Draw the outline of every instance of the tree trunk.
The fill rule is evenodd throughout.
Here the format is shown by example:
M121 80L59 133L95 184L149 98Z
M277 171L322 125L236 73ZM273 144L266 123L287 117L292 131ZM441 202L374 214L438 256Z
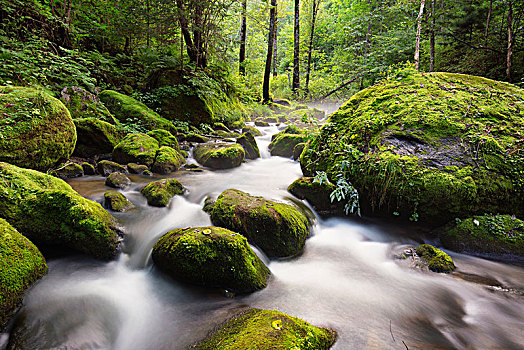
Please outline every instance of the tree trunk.
M506 73L508 82L512 82L511 73L511 63L512 51L513 41L512 24L513 20L512 15L512 1L510 0L509 3L508 14L507 18L508 32L508 37L507 58L507 62Z
M425 0L421 0L419 14L417 18L417 29L416 38L415 53L414 57L415 65L415 69L417 70L419 69L420 51L420 40L422 25L422 18L425 4Z
M431 0L431 18L432 22L431 23L430 44L430 72L434 72L435 56L435 24L436 20L435 7L435 1L437 0Z
M271 70L271 66L273 54L274 38L275 32L276 12L277 0L271 0L270 19L269 33L268 42L268 48L265 67L262 93L263 95L263 103L267 103L270 102L269 87L269 82Z
M182 0L178 0L176 1L178 13L178 18L182 34L185 42L188 55L191 62L197 62L197 54L195 49L193 43L189 29L188 21L185 13Z
M239 57L239 75L245 76L246 71L245 68L244 63L246 56L246 48L247 26L247 0L243 0L242 4L241 23L241 37Z
M318 1L320 0L313 0L312 17L310 36L309 41L308 58L306 70L306 75L305 90L306 94L309 94L309 86L311 67L313 44L316 17L318 9Z
M278 75L277 48L278 37L277 24L277 20L279 19L276 19L275 22L273 48L273 54L272 71L273 77L276 77Z
M293 73L292 88L293 94L297 95L299 93L300 85L300 72L299 68L300 50L300 0L295 0L294 23L294 44L293 67Z
M488 38L489 28L491 16L492 10L493 0L490 0L490 3L487 18L486 25L484 42L484 46L487 46L487 42Z

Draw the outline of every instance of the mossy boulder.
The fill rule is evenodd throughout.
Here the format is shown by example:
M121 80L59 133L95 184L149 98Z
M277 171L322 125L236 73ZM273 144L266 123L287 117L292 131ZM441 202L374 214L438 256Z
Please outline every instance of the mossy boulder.
M211 219L214 225L226 228L242 234L252 243L259 247L270 257L286 257L295 255L302 250L309 232L309 223L305 215L292 205L275 202L234 189L229 189L220 194L211 211Z
M97 203L84 198L77 193L64 181L48 175L32 170L20 168L6 163L0 163L0 216L6 220L39 247L44 246L65 246L101 259L110 259L116 255L119 241L117 225L113 217Z
M330 196L332 192L336 189L336 186L329 182L315 182L315 177L301 177L293 182L288 188L288 191L298 198L307 200L317 211L323 214L334 213L342 213L344 208L344 204L340 202L332 202Z
M260 158L260 152L255 139L253 135L250 132L242 134L238 139L237 137L237 143L241 145L245 152L245 158L248 159L255 159Z
M84 174L84 170L82 166L78 164L74 163L68 163L63 166L50 172L50 174L59 178L64 179L74 178L78 177L82 177Z
M121 142L114 147L112 159L121 164L134 163L143 164L149 166L151 166L155 160L156 154L159 149L159 144L157 140L146 134L140 133L128 134Z
M254 137L261 136L262 136L262 134L256 127L252 126L247 126L242 129L242 133L251 133Z
M84 175L95 175L96 171L95 168L92 164L85 162L84 161L81 165Z
M223 228L215 227L194 227L176 229L163 235L153 248L152 257L155 265L175 279L207 287L215 287L238 293L249 293L265 288L270 274L269 270L250 248L245 237Z
M149 205L157 207L163 207L167 206L169 202L175 195L179 195L183 194L184 190L183 185L177 180L173 178L165 179L154 181L142 188L140 192L145 196Z
M134 163L128 163L127 166L129 173L134 174L138 174L140 175L145 173L143 172L149 171L149 169L146 165L142 165Z
M98 162L97 167L99 174L105 177L109 176L112 173L120 173L127 174L128 172L126 168L118 163L106 160L101 160L103 161Z
M178 137L179 141L183 142L184 141L190 142L193 143L205 143L210 141L211 140L207 137L203 136L196 133L189 133L185 134L179 134Z
M210 134L213 136L220 138L236 138L240 136L240 134L236 132L227 131L221 130L215 130Z
M477 215L489 212L524 216L524 156L522 140L524 136L524 91L512 85L474 76L446 73L433 73L425 74L411 73L400 79L386 80L356 94L332 115L317 137L308 145L301 157L301 166L305 175L312 176L317 171L326 171L331 179L340 171L341 164L345 164L348 179L359 191L363 213L410 218L431 226L443 225L457 217Z
M74 152L75 156L87 158L97 155L111 153L113 149L123 138L125 134L120 128L101 120L93 118L85 118L81 119L75 119L74 122L77 133L77 141Z
M272 156L292 157L294 150L295 146L301 143L307 142L307 136L303 134L295 134L281 133L273 139L269 145L269 149Z
M167 146L163 146L157 151L156 155L155 160L151 168L152 171L159 174L168 174L178 169L185 163L185 159L179 152L172 148Z
M113 117L109 111L99 99L97 96L77 86L66 86L61 92L61 100L68 109L73 119L86 118L93 118L107 122L114 125L118 125L118 121Z
M524 257L524 221L509 215L483 215L481 216L476 216L463 220L456 220L459 222L443 228L439 236L443 246L454 251L485 255L509 256Z
M3 330L10 318L14 313L19 305L26 290L31 287L33 283L47 273L47 267L45 259L37 248L6 221L0 218L0 330Z
M315 108L311 109L307 108L309 109L300 109L292 111L288 114L290 119L300 120L307 119L305 120L314 119L320 120L324 118L325 118L325 112L321 110Z
M63 103L44 92L36 89L21 87L0 87L0 105L2 109L0 116L0 161L4 161L21 167L45 171L69 159L74 150L77 139L76 130L69 112Z
M131 180L124 174L119 172L114 172L116 173L112 173L106 178L105 183L105 185L113 188L117 188L124 189L130 185L131 184Z
M104 192L104 204L106 208L113 211L120 212L124 212L131 209L135 208L135 206L121 193L117 191L112 190Z
M236 315L211 332L206 338L196 344L191 348L202 350L230 350L263 349L287 350L291 349L310 350L327 350L335 343L337 336L336 332L330 329L313 326L305 321L277 311L254 309L249 309Z
M256 119L258 120L255 120L255 126L264 127L266 127L270 125L269 123L260 119Z
M226 123L228 128L232 130L240 130L246 126L244 121L243 118L245 117L243 114L242 119L234 120L227 120Z
M159 147L167 146L172 148L176 150L176 151L180 151L180 149L179 144L177 139L174 135L169 132L165 130L156 129L151 131L147 133L147 135L152 137L158 141L159 145Z
M425 244L417 246L416 251L417 255L425 262L428 264L428 269L434 272L445 273L453 272L456 268L450 256L441 250L431 245Z
M162 129L170 132L176 134L176 129L173 125L172 122L162 117L142 103L131 97L124 95L112 90L106 90L99 93L99 98L107 108L123 125L132 130L149 130Z
M205 144L201 144L195 147L194 152L194 156L197 162L204 166L217 169L227 169L240 166L245 156L245 152L241 145L237 144L219 143L207 143Z
M293 160L298 160L300 157L302 153L306 146L306 143L302 142L303 143L299 143L294 147L293 152Z

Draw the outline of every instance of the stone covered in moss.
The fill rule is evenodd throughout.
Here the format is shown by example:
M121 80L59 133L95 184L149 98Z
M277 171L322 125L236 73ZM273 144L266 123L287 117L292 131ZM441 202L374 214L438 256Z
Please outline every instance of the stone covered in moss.
M302 250L309 232L309 223L305 215L293 206L286 204L271 201L234 189L223 191L216 201L211 212L211 219L214 225L227 228L243 235L251 242L262 249L270 257L282 257L293 256Z
M154 181L150 183L141 189L141 193L145 196L149 205L157 207L166 207L173 196L183 194L184 189L182 184L177 180L172 178L170 179L165 179Z
M123 195L123 194L117 191L112 190L104 192L104 205L110 210L118 212L124 212L131 209L136 207Z
M149 171L149 168L145 165L141 165L134 163L128 163L127 166L129 173L134 174L138 174L140 175L147 171Z
M229 350L262 349L287 350L293 349L308 350L327 350L335 343L337 336L336 332L330 329L316 327L302 320L277 311L254 309L248 309L225 322L201 341L191 348L202 350Z
M301 177L293 182L288 188L288 191L298 198L301 199L305 199L318 211L322 213L339 213L343 212L344 204L339 202L333 203L331 202L330 195L336 188L331 182L323 182L321 185L319 182L315 182L313 177Z
M265 127L269 126L269 123L265 121L262 120L262 119L259 119L255 120L255 125L261 127Z
M247 126L242 129L242 133L251 133L254 137L261 136L262 136L262 134L256 127L252 126Z
M260 158L260 152L255 139L253 135L249 132L242 135L237 139L237 143L241 145L245 152L245 158L248 159L255 159Z
M20 87L0 87L0 105L2 109L0 116L0 160L22 167L45 171L69 159L75 147L77 137L76 130L69 112L63 103L42 91L30 88Z
M50 172L52 174L51 175L64 179L72 178L81 177L84 175L84 171L82 166L78 164L74 163L68 163L63 166Z
M227 126L228 128L233 130L233 129L237 130L237 129L239 130L245 127L246 126L244 121L243 119L240 119L236 120L230 120L226 121ZM241 117L244 118L244 116Z
M121 173L126 174L128 173L127 169L123 166L117 163L111 161L105 160L98 162L97 167L99 174L105 177L109 176L111 173L115 173L117 172Z
M163 146L157 151L154 163L153 164L151 170L156 173L161 174L168 174L180 168L185 162L184 157L177 151L171 147Z
M105 185L113 188L117 188L124 189L130 185L131 184L131 180L124 174L119 172L114 172L116 173L112 173L106 178L105 183Z
M132 129L135 128L148 130L163 129L176 134L176 130L170 121L161 117L155 112L140 102L129 96L124 95L112 90L104 90L99 95L100 99L108 109L122 124L126 125Z
M524 154L521 141L524 137L524 110L520 106L524 101L524 92L509 84L467 75L444 73L419 74L411 73L400 79L386 80L356 94L330 117L329 121L321 130L320 135L307 146L301 158L301 165L305 175L313 175L317 171L327 171L331 179L338 172L343 161L347 162L348 179L360 193L362 211L383 215L395 214L431 225L445 224L455 218L492 212L524 216Z
M6 221L0 218L0 331L4 328L9 320L16 310L26 290L37 280L47 273L47 267L45 259L37 248Z
M240 136L240 134L236 132L227 131L221 130L215 130L210 134L213 136L215 136L221 138L236 138Z
M193 143L205 143L210 141L211 140L207 137L194 133L189 133L185 134L179 134L178 138L180 142L181 141L185 141Z
M167 131L165 130L157 129L151 131L147 133L147 135L152 137L158 141L159 145L159 147L167 146L172 148L176 150L176 151L180 151L180 149L179 144L177 139L174 135Z
M431 245L425 244L417 246L416 251L417 255L425 262L428 264L428 269L434 272L445 273L453 272L456 268L450 256L441 250Z
M82 168L85 175L95 175L96 171L95 172L95 168L92 164L85 162L84 161L81 165Z
M74 122L76 128L78 140L75 147L74 154L75 156L87 158L97 155L112 153L113 148L123 139L125 133L117 127L104 121L93 118L84 118L82 119L75 119Z
M77 86L66 86L61 92L61 100L68 109L73 119L86 118L92 118L99 119L114 125L118 124L118 121L114 118L106 107L100 101L97 96Z
M269 149L272 156L276 156L289 157L293 156L294 149L297 144L307 142L307 136L303 134L296 134L280 133L270 142Z
M48 175L32 170L24 169L5 163L0 163L0 217L4 218L12 225L38 246L42 245L51 246L57 245L69 247L97 258L106 259L113 258L116 254L119 240L117 232L117 226L113 217L97 203L84 198L78 194L64 181Z
M302 153L306 146L306 143L303 142L296 145L293 150L293 160L298 160L300 157Z
M245 237L223 228L214 227L178 228L163 235L153 248L152 257L154 262L160 269L176 279L203 286L221 288L238 293L248 293L265 288L270 274L269 270L250 248Z
M299 120L308 119L315 119L320 120L324 118L325 116L325 112L321 110L314 108L312 109L301 109L290 112L289 117L293 119Z
M148 166L151 166L155 160L156 154L159 148L159 144L157 140L143 133L128 134L113 150L113 160L121 164L134 163L144 164Z
M462 220L456 225L450 225L444 228L440 234L440 239L443 246L454 251L485 255L500 255L524 257L524 221L509 215L483 215Z
M240 166L245 156L245 152L241 145L237 144L218 143L199 144L194 150L194 156L197 162L204 166L217 169L226 169Z

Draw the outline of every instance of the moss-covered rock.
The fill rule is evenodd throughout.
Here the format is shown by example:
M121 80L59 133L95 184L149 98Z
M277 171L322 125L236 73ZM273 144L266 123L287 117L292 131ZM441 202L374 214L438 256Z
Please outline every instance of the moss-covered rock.
M47 267L45 259L37 248L6 221L0 218L0 331L4 328L12 315L13 315L20 303L25 291L35 282L40 278L47 273Z
M344 208L344 204L340 202L331 203L330 195L336 188L336 186L329 182L323 182L321 185L319 182L315 182L313 177L301 177L293 182L288 188L288 191L298 198L307 200L316 210L323 214L332 213L342 213Z
M184 189L182 184L177 180L172 178L170 179L165 179L154 181L150 183L141 189L141 193L145 196L149 205L157 207L163 207L167 206L170 200L176 195L183 194Z
M293 160L298 160L300 157L302 153L306 146L306 143L303 142L296 145L293 150Z
M91 118L84 118L82 119L75 119L74 122L77 134L77 141L74 152L75 156L87 158L97 155L111 153L113 149L123 138L125 134L122 130L115 126L99 119Z
M213 136L215 136L221 138L236 138L240 136L240 134L236 132L227 131L221 130L215 130L210 134Z
M152 257L155 265L175 279L203 286L221 288L238 293L248 293L265 288L270 274L269 270L250 248L245 237L223 228L215 227L179 228L164 234L155 245L152 252Z
M255 139L253 135L249 132L242 135L237 139L237 143L241 145L245 152L245 158L248 159L256 159L260 157L260 152Z
M99 119L114 125L118 125L118 121L113 117L109 111L99 99L97 96L77 86L66 86L61 92L61 100L68 109L73 119L86 118L92 118Z
M226 169L240 166L245 156L245 152L241 145L237 144L219 143L207 143L205 144L201 144L195 147L194 152L194 156L197 162L204 166L217 169Z
M272 156L292 157L294 149L297 144L307 142L307 136L303 134L295 134L281 133L277 135L269 145L269 149Z
M116 173L112 173L106 178L105 183L105 185L113 188L117 188L124 189L130 185L131 184L131 180L124 174L119 172L114 172Z
M305 120L311 119L315 119L320 120L324 118L325 118L325 112L321 110L315 108L311 109L307 108L309 109L300 109L292 111L288 114L290 119L300 120L307 119Z
M271 123L275 124L279 122L279 118L277 116L267 117L263 119L264 122Z
M443 246L454 251L485 255L495 255L524 257L524 221L509 215L485 215L481 216L477 216L463 220L457 220L459 224L449 225L444 228L440 234L440 239Z
M158 114L140 102L131 97L124 95L112 90L104 90L99 95L100 99L111 113L123 124L127 126L128 128L138 130L150 130L161 129L166 130L176 135L176 130L172 123L168 120L159 116Z
M99 174L105 177L109 176L112 173L121 173L126 174L128 173L127 169L123 166L117 163L111 161L105 160L98 162L97 167Z
M286 105L276 103L272 102L274 103L270 103L268 106L274 113L279 114L288 114L292 111L291 107Z
M331 179L340 170L341 162L347 162L348 179L359 192L364 213L384 215L397 215L435 226L447 223L455 218L491 212L524 216L524 156L522 140L524 136L524 110L520 106L524 100L524 92L512 85L474 76L446 73L417 74L412 72L403 78L384 81L356 94L329 118L329 122L322 128L319 136L309 144L301 157L301 165L305 175L313 175L317 171L327 171Z
M152 137L142 133L128 134L113 150L113 160L121 164L134 163L144 164L148 166L151 166L155 160L156 154L159 149L159 142Z
M176 150L176 151L180 151L180 149L179 144L177 139L174 135L169 132L165 130L156 129L151 131L147 133L147 135L152 137L158 141L159 145L159 147L167 146L172 148Z
M293 349L308 350L327 350L335 343L337 336L336 332L330 329L316 327L302 320L277 311L250 309L233 317L220 326L192 348L202 350L229 350L262 349L287 350Z
M242 234L251 242L262 249L270 257L283 257L292 256L300 252L304 246L306 238L309 233L309 221L298 209L291 205L271 201L234 189L229 189L220 194L211 211L211 219L214 225L226 228Z
M261 136L262 136L262 134L256 127L252 126L247 126L242 129L242 133L251 133L254 137Z
M64 179L72 178L81 177L84 175L84 170L82 166L78 164L74 163L68 163L63 166L50 172L51 175Z
M227 126L220 122L217 122L212 125L213 130L220 130L228 132L232 131L227 127Z
M431 245L425 244L417 246L416 251L417 255L425 262L428 264L428 269L434 272L447 273L454 271L456 268L450 256L441 250Z
M84 198L78 194L64 181L48 175L32 170L24 169L5 163L0 163L0 216L6 220L38 246L65 246L101 259L110 259L116 255L119 240L116 222L112 216L97 203Z
M227 123L227 127L232 130L239 130L245 127L246 126L244 120L242 119L238 119L240 120L229 120L225 123ZM244 118L244 117L245 116L241 117Z
M134 174L138 174L140 175L149 170L149 168L145 165L141 165L134 163L128 163L127 166L129 173Z
M168 174L180 168L185 162L184 157L177 151L171 147L163 146L157 151L156 155L155 160L151 168L152 171L159 174Z
M255 119L255 126L264 127L270 126L269 125L269 123L265 121L257 119L256 121Z
M106 208L113 211L120 212L124 212L131 209L135 208L135 206L121 193L117 191L112 190L104 192L104 204Z
M86 175L95 175L96 171L94 166L92 164L85 162L84 161L81 165L83 172Z
M186 134L179 134L178 137L179 141L183 142L184 141L190 142L193 143L205 143L210 141L211 140L207 137L194 133L188 133Z
M20 87L0 87L0 104L1 108L0 119L0 160L22 167L45 171L69 159L75 147L77 137L76 130L69 112L63 103L42 91L30 88Z

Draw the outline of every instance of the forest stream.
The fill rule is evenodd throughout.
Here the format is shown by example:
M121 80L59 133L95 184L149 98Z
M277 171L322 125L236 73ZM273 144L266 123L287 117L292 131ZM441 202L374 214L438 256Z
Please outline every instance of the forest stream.
M233 314L246 307L278 310L303 319L315 325L332 328L339 334L333 349L519 349L524 343L524 267L449 252L458 268L453 274L437 274L412 267L411 258L404 260L395 259L394 255L421 240L412 229L365 218L358 219L354 217L321 218L304 202L299 201L287 192L288 185L302 175L299 163L282 157L271 157L267 149L272 134L278 131L276 126L260 128L264 135L256 138L263 157L230 170L179 171L170 175L179 179L188 190L183 196L176 196L167 208L150 207L138 190L152 178L131 174L132 187L123 193L138 207L126 213L114 213L126 233L121 255L116 261L105 263L77 255L48 261L49 273L29 291L18 317L15 337L17 349L184 349L202 338L212 329ZM225 291L205 289L174 281L153 267L150 256L153 245L164 233L174 228L211 225L209 215L202 210L205 199L216 196L230 187L277 201L297 203L311 214L314 224L303 253L290 259L270 261L254 248L273 273L266 289L247 295L233 295ZM90 176L67 181L83 196L101 203L105 189L103 176ZM3 334L0 343L2 350L7 347L9 335Z

